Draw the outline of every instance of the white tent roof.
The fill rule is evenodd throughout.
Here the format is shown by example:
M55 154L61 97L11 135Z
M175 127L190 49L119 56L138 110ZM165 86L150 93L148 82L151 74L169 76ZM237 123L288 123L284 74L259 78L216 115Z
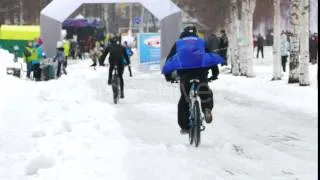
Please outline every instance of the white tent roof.
M41 11L41 14L52 18L57 20L57 21L61 22L68 18L73 12L83 4L88 3L140 3L147 9L155 16L160 20L170 15L181 11L180 10L171 0L53 0L50 4Z

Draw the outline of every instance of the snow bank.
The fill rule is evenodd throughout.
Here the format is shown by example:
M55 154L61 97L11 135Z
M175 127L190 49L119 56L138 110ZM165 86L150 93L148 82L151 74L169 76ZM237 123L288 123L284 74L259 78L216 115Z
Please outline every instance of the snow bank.
M43 156L45 155L41 155L37 157L36 157L31 160L30 161L26 166L26 174L29 175L35 175L38 171L40 169L47 169L53 167L54 163L53 159L49 157Z

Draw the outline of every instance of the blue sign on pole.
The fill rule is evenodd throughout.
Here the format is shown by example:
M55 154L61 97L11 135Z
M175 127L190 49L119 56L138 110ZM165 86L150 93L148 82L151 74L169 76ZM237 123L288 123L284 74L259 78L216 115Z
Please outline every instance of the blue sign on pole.
M138 46L140 57L140 63L145 64L156 63L160 63L161 55L161 47L160 34L158 33L141 33L143 34L139 34L138 42Z
M135 25L136 24L140 24L141 22L141 18L139 17L135 17L134 20Z

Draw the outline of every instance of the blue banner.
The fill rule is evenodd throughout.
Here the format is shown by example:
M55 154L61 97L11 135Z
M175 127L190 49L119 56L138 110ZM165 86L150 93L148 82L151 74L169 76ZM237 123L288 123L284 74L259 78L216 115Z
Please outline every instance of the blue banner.
M149 63L160 63L161 55L161 51L160 46L161 48L160 34L158 33L141 33L143 34L139 34L138 42L138 46L140 57L140 63L144 64Z

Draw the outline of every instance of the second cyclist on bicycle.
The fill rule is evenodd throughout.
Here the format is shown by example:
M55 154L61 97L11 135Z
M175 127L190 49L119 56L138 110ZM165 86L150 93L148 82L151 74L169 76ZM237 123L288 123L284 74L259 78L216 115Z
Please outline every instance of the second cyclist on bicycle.
M130 60L128 55L126 52L125 47L121 45L121 38L117 36L115 36L110 40L110 44L109 44L100 58L102 59L103 61L110 52L109 61L110 66L109 69L108 84L111 85L111 80L113 71L115 66L117 66L118 73L120 80L120 85L121 93L120 98L124 98L124 87L123 74L124 68L123 59L124 57L128 64L130 64Z

